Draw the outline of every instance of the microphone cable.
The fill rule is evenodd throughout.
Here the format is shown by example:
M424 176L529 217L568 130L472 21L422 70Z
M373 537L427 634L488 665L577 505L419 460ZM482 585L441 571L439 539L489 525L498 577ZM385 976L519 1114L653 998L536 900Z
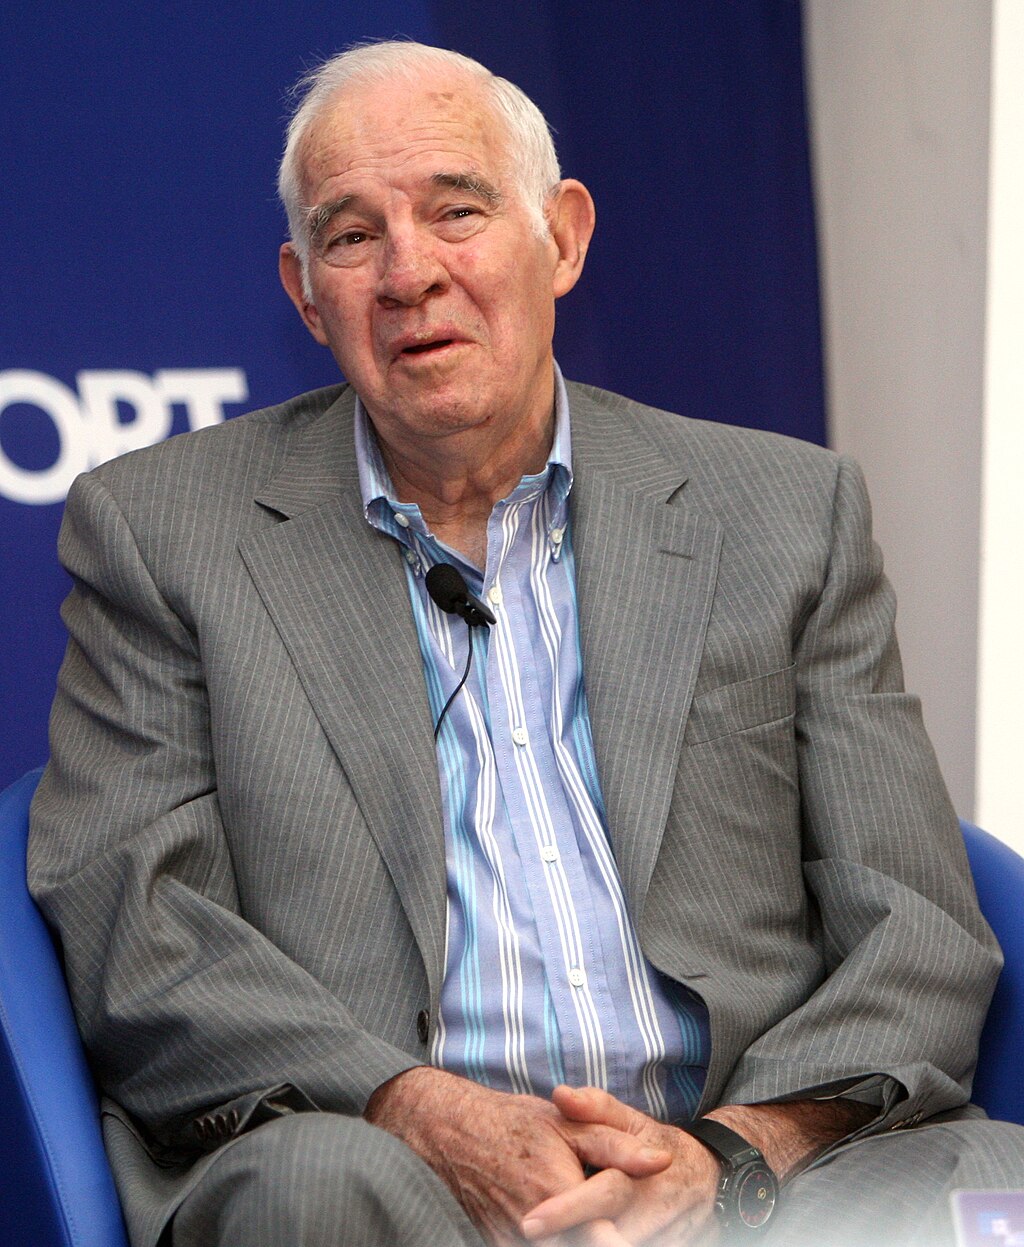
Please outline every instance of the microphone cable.
M486 605L471 593L463 576L454 565L447 563L437 563L429 569L425 577L425 585L429 595L436 605L445 613L458 615L466 621L468 630L468 651L466 665L461 679L443 707L435 725L433 737L436 743L441 726L450 707L468 679L473 655L473 644L472 629L476 627L489 627L496 622L496 618Z

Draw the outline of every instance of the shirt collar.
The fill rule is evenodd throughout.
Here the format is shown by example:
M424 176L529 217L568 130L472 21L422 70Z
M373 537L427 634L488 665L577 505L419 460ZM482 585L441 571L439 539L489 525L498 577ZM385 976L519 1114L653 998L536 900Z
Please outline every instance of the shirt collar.
M422 526L418 506L398 502L370 418L358 395L355 402L354 441L364 513L368 521L376 527L380 527L379 519L382 509L393 514L401 514L415 525L417 519ZM522 479L537 482L543 477L556 492L558 505L564 506L572 484L570 416L567 390L559 366L554 363L555 394L555 423L554 436L545 471L537 476Z

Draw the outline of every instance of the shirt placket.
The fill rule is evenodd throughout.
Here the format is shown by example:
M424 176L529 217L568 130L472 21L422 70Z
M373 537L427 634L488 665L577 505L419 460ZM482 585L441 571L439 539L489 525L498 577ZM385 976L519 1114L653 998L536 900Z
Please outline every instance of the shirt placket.
M512 518L507 510L496 517L489 535L489 577L486 597L499 618L491 642L487 674L487 689L494 751L509 827L531 903L538 944L559 1031L566 1078L601 1085L607 1084L606 1031L609 1013L588 883L579 850L574 823L553 752L550 692L536 670L549 661L547 653L527 654L519 652L529 631L522 623L538 609L531 590L530 536L524 526L538 522L541 499L514 500L519 530L514 541L506 541L504 530ZM563 574L551 566L561 554L564 528L552 524L540 552L540 575Z

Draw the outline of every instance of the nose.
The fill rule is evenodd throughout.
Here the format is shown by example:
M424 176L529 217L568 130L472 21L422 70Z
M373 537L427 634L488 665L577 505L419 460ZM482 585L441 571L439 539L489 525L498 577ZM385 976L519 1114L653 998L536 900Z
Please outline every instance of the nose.
M383 306L417 306L432 294L442 292L450 285L450 277L436 250L436 240L415 227L390 231L381 252L381 265L376 297Z

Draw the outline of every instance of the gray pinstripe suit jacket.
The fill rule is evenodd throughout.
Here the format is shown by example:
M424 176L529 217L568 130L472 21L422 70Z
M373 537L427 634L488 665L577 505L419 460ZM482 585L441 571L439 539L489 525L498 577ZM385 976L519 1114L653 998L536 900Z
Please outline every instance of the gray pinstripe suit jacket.
M108 1099L107 1139L136 1241L149 1242L214 1151L253 1123L296 1107L358 1113L375 1086L426 1056L416 1015L436 1007L443 968L445 869L439 786L416 636L396 548L363 521L351 439L352 392L334 387L110 463L78 481L69 499L60 552L77 583L64 611L71 637L53 714L53 757L36 799L30 863L33 890L61 933L81 1028ZM881 1072L893 1080L874 1130L964 1103L999 957L974 901L959 833L914 701L902 692L891 596L872 542L864 487L854 466L810 445L662 413L596 390L570 385L575 477L572 506L585 677L612 841L642 945L655 966L696 989L710 1007L713 1046L704 1104L791 1096Z

